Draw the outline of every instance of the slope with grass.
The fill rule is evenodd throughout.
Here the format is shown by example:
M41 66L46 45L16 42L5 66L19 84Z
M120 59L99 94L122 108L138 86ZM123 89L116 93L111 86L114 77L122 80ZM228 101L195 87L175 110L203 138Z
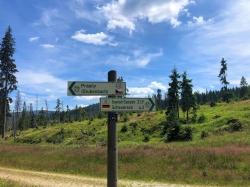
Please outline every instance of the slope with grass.
M204 118L198 123L189 124L193 129L193 140L186 142L178 142L164 143L162 140L160 123L165 120L165 116L164 112L134 114L121 118L118 123L119 151L119 178L125 179L187 184L199 184L237 186L250 186L250 180L250 100L226 104L219 104L215 107L203 106L202 105L198 113L198 118ZM18 143L14 144L11 137L0 145L0 166L42 171L58 172L95 177L106 177L106 119L95 119L92 121L86 121L77 123L57 125L45 128L35 129L31 129L20 133L18 137ZM242 129L232 129L231 122L236 120L242 124ZM201 137L204 131L206 135ZM144 137L148 137L147 142Z
M211 136L217 139L223 138L225 140L217 142L219 143L228 142L231 136L233 141L243 141L246 143L250 143L249 138L241 136L249 130L250 126L250 100L235 102L227 104L223 103L217 104L216 108L205 105L201 106L198 112L198 122L189 124L182 124L182 126L190 126L193 130L193 143L199 143L202 133L204 138ZM97 119L86 121L57 125L46 127L39 127L39 129L30 129L20 133L17 139L17 142L35 144L46 144L50 143L52 144L75 145L105 145L106 143L107 131L106 118L101 119ZM152 144L162 142L162 122L165 121L165 111L158 111L160 112L138 114L134 113L127 116L127 115L120 117L118 124L118 140L120 145L133 144L140 144L146 142L148 144ZM243 129L233 129L230 126L230 122L235 120L242 124ZM240 130L240 133L233 134L229 132ZM203 145L204 141L201 142Z

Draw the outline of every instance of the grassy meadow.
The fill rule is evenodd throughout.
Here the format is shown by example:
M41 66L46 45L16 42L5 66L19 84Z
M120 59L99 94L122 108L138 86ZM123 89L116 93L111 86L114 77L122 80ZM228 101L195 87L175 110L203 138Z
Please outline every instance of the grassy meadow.
M228 104L220 103L215 107L211 107L206 105L200 107L198 111L198 118L203 118L199 123L183 124L181 125L193 127L193 140L186 142L178 142L164 143L161 134L161 124L165 119L165 111L158 111L154 113L131 114L127 116L123 116L119 119L118 126L119 156L119 178L125 179L193 184L225 185L230 186L250 186L250 100L234 102ZM106 119L95 119L93 120L80 122L69 124L62 124L36 129L31 129L19 133L17 140L18 143L14 143L12 136L0 143L0 166L10 167L42 171L49 171L101 177L106 177L106 134L107 130ZM233 119L237 119L242 124L242 128L238 131L231 131L227 122Z

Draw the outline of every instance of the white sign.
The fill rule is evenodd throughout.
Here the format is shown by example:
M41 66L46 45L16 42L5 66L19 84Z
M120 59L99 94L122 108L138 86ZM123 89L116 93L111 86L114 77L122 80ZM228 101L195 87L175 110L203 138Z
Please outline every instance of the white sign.
M137 112L150 111L154 111L155 109L155 103L154 99L150 98L100 98L100 105L101 111L106 112L130 112L132 111Z
M68 90L67 95L70 96L104 96L109 95L117 96L121 96L126 94L126 83L124 82L91 82L73 81L68 81Z

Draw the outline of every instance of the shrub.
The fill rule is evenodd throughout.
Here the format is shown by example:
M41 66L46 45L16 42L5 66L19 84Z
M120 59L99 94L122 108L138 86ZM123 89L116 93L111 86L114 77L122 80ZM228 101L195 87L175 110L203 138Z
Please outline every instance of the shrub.
M126 125L123 125L120 131L120 132L124 133L127 132L128 129Z
M216 106L216 102L215 101L211 101L210 103L210 107L215 107Z
M149 142L150 139L149 136L145 135L147 136L144 136L143 142Z
M20 143L35 144L41 143L42 139L41 141L41 138L31 137L26 137L22 138L16 138L16 142Z
M216 115L212 118L215 119L222 117L219 115Z
M227 123L229 127L229 131L233 132L234 131L240 131L242 129L242 125L240 121L241 120L235 119L230 119L230 121L229 119Z
M181 129L180 135L179 136L179 140L187 141L192 140L192 129L189 127L184 127L184 129Z
M167 142L179 140L179 137L180 129L179 125L177 121L174 122L173 120L172 122L168 122L168 126L169 125L166 133L164 139L165 142Z
M59 132L56 133L47 139L46 142L56 144L62 143L64 139L64 133L65 133L63 128L61 128Z
M201 134L200 138L203 139L207 137L208 137L208 132L204 131L202 131Z
M199 116L197 121L198 123L202 123L205 122L206 118L204 114L203 114Z
M125 113L123 116L123 120L121 121L126 122L129 120L127 119L129 119L127 114Z

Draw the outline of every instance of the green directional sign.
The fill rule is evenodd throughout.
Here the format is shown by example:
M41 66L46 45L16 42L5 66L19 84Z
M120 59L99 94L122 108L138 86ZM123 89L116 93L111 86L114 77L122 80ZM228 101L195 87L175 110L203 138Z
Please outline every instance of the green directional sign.
M74 81L68 81L68 86L67 95L70 96L122 96L126 94L126 83L124 82L94 82Z
M106 112L132 112L155 111L155 100L151 98L100 98L100 105L101 111Z

